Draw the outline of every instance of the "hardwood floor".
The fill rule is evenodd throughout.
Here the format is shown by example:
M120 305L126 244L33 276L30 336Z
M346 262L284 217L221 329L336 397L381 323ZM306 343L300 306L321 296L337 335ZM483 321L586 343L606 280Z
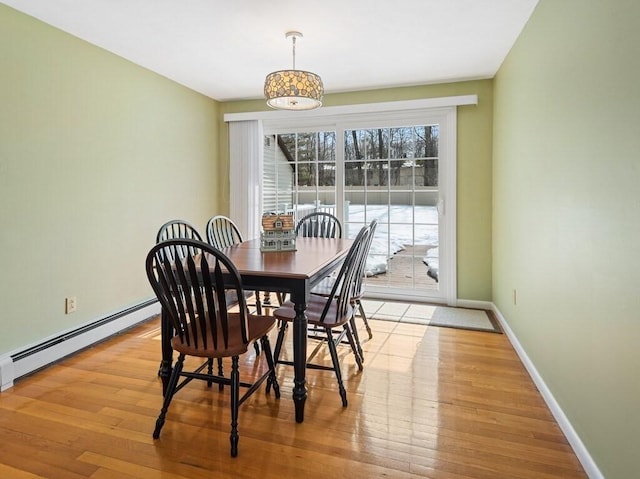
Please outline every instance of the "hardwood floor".
M365 371L359 372L346 346L342 350L349 406L342 409L333 373L309 369L307 374L309 393L304 424L295 424L291 397L293 369L282 365L277 371L283 395L278 401L261 388L240 409L239 457L229 457L229 429L228 390L207 389L205 384L193 382L178 393L173 401L160 440L154 441L151 434L161 403L161 386L157 376L160 354L158 319L152 320L17 382L13 388L0 394L0 478L100 479L127 478L327 478L408 478L485 479L514 478L586 478L585 473L509 343L505 335L410 324L396 320L393 304L382 309L386 320L369 320L375 337L365 342Z

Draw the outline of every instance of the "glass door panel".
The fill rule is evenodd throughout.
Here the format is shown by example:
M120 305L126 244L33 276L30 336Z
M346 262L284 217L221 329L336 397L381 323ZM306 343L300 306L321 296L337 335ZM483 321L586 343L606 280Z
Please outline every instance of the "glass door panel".
M422 295L437 294L439 287L437 280L437 258L439 235L437 206L439 197L438 182L438 125L422 125L406 127L345 130L344 135L345 180L344 190L348 213L344 219L350 236L355 236L360 227L374 219L379 222L367 264L367 289L373 293Z
M438 300L449 294L439 283L439 252L445 223L439 224L443 217L437 206L442 203L441 185L446 171L441 171L439 146L441 130L438 119L431 123L408 120L409 126L384 126L373 128L359 128L349 124L338 124L335 131L302 131L270 135L275 151L265 149L265 185L272 184L271 193L277 200L269 199L265 192L264 205L277 204L281 211L293 211L297 219L313 211L328 211L342 220L344 237L355 238L361 227L376 219L378 224L367 262L367 295L411 299ZM267 168L266 161L276 161L275 165Z

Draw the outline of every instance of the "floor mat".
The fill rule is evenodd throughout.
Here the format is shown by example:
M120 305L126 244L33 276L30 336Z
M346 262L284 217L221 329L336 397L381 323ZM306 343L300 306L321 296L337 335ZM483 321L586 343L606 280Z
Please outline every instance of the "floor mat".
M397 321L421 324L427 324L431 326L444 327L502 333L497 321L491 311L477 309L461 308L425 304L365 301L365 310L369 310L367 314L371 319L378 319L390 321Z

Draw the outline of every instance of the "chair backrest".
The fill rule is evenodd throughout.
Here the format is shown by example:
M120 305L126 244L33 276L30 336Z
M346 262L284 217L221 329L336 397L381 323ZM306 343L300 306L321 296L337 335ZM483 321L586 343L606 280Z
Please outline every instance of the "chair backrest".
M207 223L206 232L207 230L207 240L209 244L219 249L225 248L239 243L243 241L242 236L236 224L228 217L221 215L215 215Z
M336 318L344 317L351 308L351 300L354 296L354 290L356 283L356 275L358 274L360 261L368 243L371 232L371 226L364 226L357 235L350 249L334 282L326 304L321 315L321 322L324 321L331 308L333 301L336 301Z
M161 226L156 237L156 243L160 243L167 240L174 239L192 239L202 241L202 237L194 226L186 221L177 219L169 221ZM186 249L175 249L171 251L175 253L181 258L185 258L188 252L187 247L183 247ZM174 259L173 257L169 259Z
M174 329L181 343L192 349L223 350L230 344L248 346L247 308L242 290L241 278L233 263L220 251L204 242L191 239L173 239L156 244L149 252L146 259L146 271L148 279L163 309L171 321ZM229 313L228 308L239 303L239 312ZM229 292L235 300L234 304L228 304ZM182 251L188 252L185 257L179 256Z
M326 212L315 212L305 216L297 222L295 232L296 236L307 237L342 238L342 226L338 218L331 214Z
M358 266L358 272L355 279L354 290L354 296L361 297L364 293L366 270L366 263L374 236L377 225L377 220L373 219L369 225L370 231L366 243L363 247L363 253L360 258L360 262Z

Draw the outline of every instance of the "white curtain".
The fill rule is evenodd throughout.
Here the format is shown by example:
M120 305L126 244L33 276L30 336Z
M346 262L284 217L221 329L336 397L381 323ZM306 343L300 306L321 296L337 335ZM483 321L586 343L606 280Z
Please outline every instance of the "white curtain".
M263 132L262 121L258 120L248 121L230 121L229 126L230 170L230 217L238 226L245 240L260 238L260 222L262 211L262 187L263 165L262 161L263 155Z

